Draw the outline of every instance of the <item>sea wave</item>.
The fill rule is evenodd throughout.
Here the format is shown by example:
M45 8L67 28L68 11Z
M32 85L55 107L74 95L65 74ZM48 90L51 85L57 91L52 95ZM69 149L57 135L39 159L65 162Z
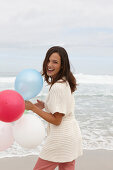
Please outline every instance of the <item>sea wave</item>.
M0 83L13 83L15 81L16 77L0 77Z
M85 98L92 97L102 97L113 98L113 94L76 94L77 97L87 97Z
M76 77L77 81L77 83L80 83L93 84L91 83L96 84L113 84L113 75L91 75L79 73L80 74L75 74L74 76ZM0 82L4 82L13 83L14 82L16 77L12 76L14 77L0 77Z
M81 74L76 74L75 76L77 80L77 83L81 83L92 84L113 84L113 75L88 75L80 73Z

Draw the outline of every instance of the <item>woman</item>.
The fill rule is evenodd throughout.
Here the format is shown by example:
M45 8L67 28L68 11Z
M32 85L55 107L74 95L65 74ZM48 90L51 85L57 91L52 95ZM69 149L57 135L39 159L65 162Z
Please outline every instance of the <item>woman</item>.
M37 100L38 102L39 103L35 104L30 103L32 102L26 101L26 108L27 110L31 110L48 122L47 133L47 138L44 146L39 156L39 158L34 168L34 170L53 170L58 166L59 166L59 170L75 170L75 159L80 156L82 155L82 139L80 129L78 124L74 116L74 107L75 103L74 98L74 94L73 94L76 89L76 80L71 71L70 70L70 65L67 52L64 48L58 46L54 46L48 50L43 64L43 71L42 75L44 76L45 80L50 85L49 93L47 98L45 104L41 101ZM41 109L45 108L46 112Z

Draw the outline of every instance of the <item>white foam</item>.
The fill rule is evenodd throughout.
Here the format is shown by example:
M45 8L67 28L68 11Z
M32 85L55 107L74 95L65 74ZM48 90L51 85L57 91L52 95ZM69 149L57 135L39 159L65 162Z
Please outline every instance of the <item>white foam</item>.
M77 80L77 83L82 83L91 84L89 83L96 84L113 84L113 75L90 75L79 73L81 74L76 74L75 76Z
M13 83L15 81L16 77L0 77L0 83Z

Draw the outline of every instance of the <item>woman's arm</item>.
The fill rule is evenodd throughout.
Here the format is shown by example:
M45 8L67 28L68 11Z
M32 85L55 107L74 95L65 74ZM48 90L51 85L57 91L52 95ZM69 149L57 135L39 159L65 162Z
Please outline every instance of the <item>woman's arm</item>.
M64 114L60 113L57 112L53 114L51 113L46 112L42 110L29 101L25 101L25 106L26 110L31 110L37 114L41 117L48 122L53 124L56 125L60 125L60 124L62 120L62 116L63 118Z

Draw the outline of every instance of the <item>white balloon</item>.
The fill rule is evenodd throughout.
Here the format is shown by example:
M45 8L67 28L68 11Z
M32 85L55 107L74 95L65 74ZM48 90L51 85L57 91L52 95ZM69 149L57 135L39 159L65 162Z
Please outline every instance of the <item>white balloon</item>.
M0 121L0 151L4 151L5 150L11 146L13 144L14 140L12 129L12 125L9 123L7 123Z
M22 115L22 117L18 120L17 120L13 126L13 134L16 142L22 146L22 147L29 148L34 148L39 145L40 145L43 140L45 136L45 128L42 121L39 119L37 115L33 115L32 113L34 113L30 111L26 114Z

